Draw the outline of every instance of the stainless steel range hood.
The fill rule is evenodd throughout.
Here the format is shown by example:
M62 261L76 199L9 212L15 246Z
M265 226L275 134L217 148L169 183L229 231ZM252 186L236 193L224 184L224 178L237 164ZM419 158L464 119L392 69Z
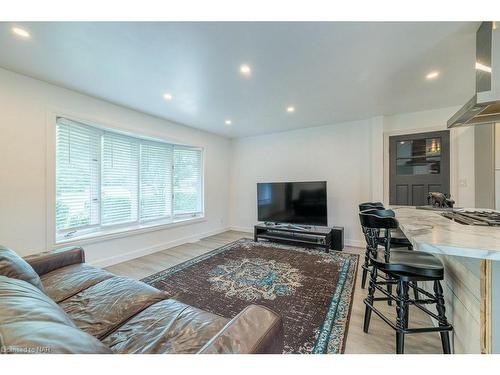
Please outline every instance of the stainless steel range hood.
M470 125L500 122L500 22L483 22L479 28L476 35L476 94L454 115L448 120L447 124L448 128Z

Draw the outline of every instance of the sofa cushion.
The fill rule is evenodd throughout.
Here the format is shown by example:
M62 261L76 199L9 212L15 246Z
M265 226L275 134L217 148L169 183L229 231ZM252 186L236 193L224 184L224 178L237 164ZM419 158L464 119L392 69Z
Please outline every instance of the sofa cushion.
M229 321L224 318L195 308L171 299L153 304L135 316L102 340L104 344L117 353L195 353L207 343Z
M4 246L0 245L0 275L8 277L26 281L43 291L44 289L39 277L39 276L29 264L12 250Z
M101 354L112 353L112 351L98 340L92 336L76 328L62 324L51 322L25 321L0 325L0 353L31 354L67 354L71 353L80 354Z
M39 289L26 281L0 276L0 325L18 322L35 321L59 323L74 327L73 323L60 307Z
M103 270L83 263L76 264L60 268L41 276L41 280L45 289L46 294L58 303L88 288L114 276L113 274Z
M61 302L60 305L73 321L77 327L99 339L104 336L119 325L147 307L166 298L166 294L144 283L127 278L114 276L88 288Z

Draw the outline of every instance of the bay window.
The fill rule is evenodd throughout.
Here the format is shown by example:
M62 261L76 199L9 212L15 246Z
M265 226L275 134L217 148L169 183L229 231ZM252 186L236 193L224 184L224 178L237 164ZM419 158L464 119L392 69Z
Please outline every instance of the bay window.
M161 142L104 130L64 118L58 117L56 127L56 205L55 210L56 240L60 241L92 233L104 232L108 229L121 227L125 229L150 224L162 224L203 216L202 152L200 148Z

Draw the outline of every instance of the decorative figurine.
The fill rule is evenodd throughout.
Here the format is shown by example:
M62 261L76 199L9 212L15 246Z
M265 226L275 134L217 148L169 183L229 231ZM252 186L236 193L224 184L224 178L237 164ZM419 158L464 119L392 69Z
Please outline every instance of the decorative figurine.
M439 192L430 192L428 195L427 200L430 205L436 208L453 208L455 201L451 198L450 194L446 194Z

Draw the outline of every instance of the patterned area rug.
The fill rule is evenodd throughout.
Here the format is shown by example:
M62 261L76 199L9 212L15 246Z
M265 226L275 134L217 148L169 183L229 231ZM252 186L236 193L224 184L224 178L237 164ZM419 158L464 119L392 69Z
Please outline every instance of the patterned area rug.
M231 319L249 304L259 304L270 308L281 315L284 321L285 353L342 353L344 349L354 290L358 259L358 255L337 252L325 253L317 250L279 244L262 242L257 243L248 239L242 239L141 280L170 294L172 298L199 308Z

